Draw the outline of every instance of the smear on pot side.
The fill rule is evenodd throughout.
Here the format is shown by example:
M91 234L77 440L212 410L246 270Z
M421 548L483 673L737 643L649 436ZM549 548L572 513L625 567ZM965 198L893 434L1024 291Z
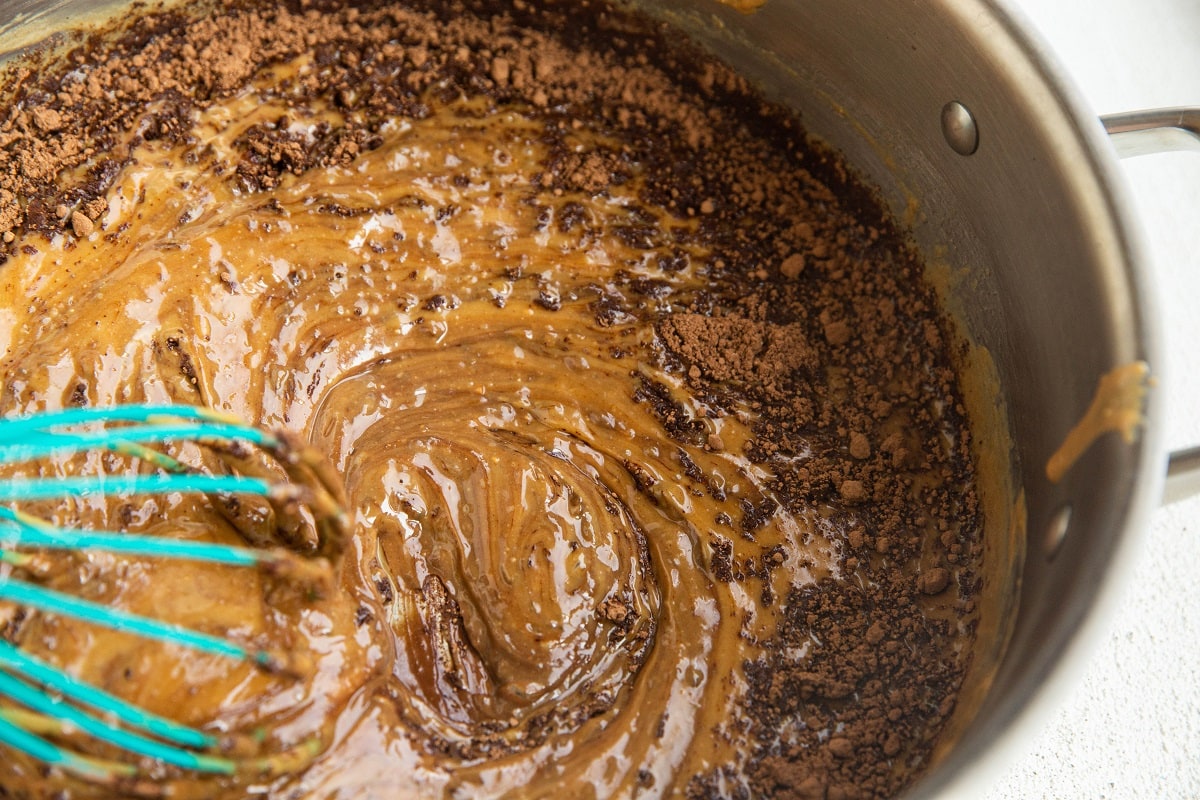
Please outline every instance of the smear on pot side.
M219 568L86 554L42 558L42 579L109 605L310 652L316 674L301 685L42 615L0 608L0 636L135 702L195 725L246 731L266 725L280 750L319 734L324 749L308 768L266 786L162 772L178 796L714 797L860 798L893 796L920 774L955 701L973 646L981 547L970 438L954 369L953 337L915 255L834 155L809 144L793 116L764 102L745 81L657 24L595 1L346 3L318 1L150 12L10 74L0 145L0 412L144 401L204 404L303 434L325 450L344 478L356 531L340 594L305 607ZM206 501L169 496L145 503L87 500L59 512L73 524L238 541L240 533ZM90 797L99 791L8 752L0 758L0 795Z

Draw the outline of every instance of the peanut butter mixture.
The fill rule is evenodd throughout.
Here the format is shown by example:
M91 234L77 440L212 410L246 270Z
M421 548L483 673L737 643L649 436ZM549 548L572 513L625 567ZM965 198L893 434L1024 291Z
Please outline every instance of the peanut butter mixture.
M306 654L311 673L296 681L16 608L0 609L0 636L148 709L215 731L267 729L267 752L319 739L316 759L268 783L152 769L158 788L191 797L889 797L921 774L971 661L981 546L970 451L946 324L914 254L839 162L736 76L655 23L596 2L345 4L335 1L151 12L10 70L0 142L0 412L149 401L211 405L263 426L298 431L326 452L344 481L355 533L337 593L317 601L225 568L88 554L41 556L29 570L38 581L124 609ZM169 495L145 500L80 500L53 512L65 523L239 543L246 529L206 498ZM102 791L7 751L0 758L0 796L93 797ZM50 460L44 472L67 474L81 465Z

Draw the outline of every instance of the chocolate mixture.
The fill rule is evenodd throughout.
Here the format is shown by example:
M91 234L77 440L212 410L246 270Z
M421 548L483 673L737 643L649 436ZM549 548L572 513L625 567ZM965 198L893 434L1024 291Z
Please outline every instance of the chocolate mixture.
M325 447L346 478L361 546L325 628L294 644L326 656L297 713L286 708L293 687L254 687L274 700L237 695L232 667L201 688L146 698L202 724L276 727L280 747L316 729L329 747L308 770L253 790L294 797L469 793L539 797L588 788L600 796L859 798L895 796L923 770L970 662L982 550L969 433L959 397L951 333L916 256L835 155L807 142L793 115L765 103L744 80L658 24L597 3L412 0L399 4L317 1L144 13L113 33L80 39L63 54L35 54L10 74L0 135L0 411L149 400L213 404L268 426L292 427ZM98 636L62 649L63 622L8 616L0 635L65 662L119 694L118 648ZM83 784L5 754L0 797L89 796ZM142 527L183 513L165 502L138 519L102 508L86 523ZM245 794L241 782L172 776L202 796ZM166 655L149 661L150 677L180 673ZM86 582L72 560L58 579Z

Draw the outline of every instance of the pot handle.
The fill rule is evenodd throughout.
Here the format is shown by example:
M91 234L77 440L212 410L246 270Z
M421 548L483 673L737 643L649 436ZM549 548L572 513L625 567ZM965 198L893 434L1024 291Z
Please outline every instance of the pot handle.
M1138 111L1102 116L1101 120L1120 158L1174 151L1193 150L1200 153L1200 107L1178 107ZM1162 503L1165 505L1200 494L1200 447L1195 447L1170 453Z
M1174 151L1191 150L1200 151L1200 107L1178 107L1138 111L1102 116L1101 120L1121 158Z
M1187 449L1170 453L1167 472L1162 501L1163 506L1200 494L1200 446Z

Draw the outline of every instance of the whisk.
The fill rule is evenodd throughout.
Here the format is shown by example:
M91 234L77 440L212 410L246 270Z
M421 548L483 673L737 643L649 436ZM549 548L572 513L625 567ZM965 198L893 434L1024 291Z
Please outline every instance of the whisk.
M338 478L323 457L287 433L266 433L211 409L172 405L131 405L106 408L83 408L0 419L0 463L8 473L43 459L109 451L129 459L123 473L0 479L0 601L177 646L245 662L269 673L300 676L304 666L293 654L246 647L230 640L114 608L39 585L31 567L36 552L54 550L185 560L258 569L299 586L313 598L330 590L347 532ZM194 773L265 776L291 772L316 756L321 743L311 739L285 752L260 754L265 731L244 735L222 735L183 725L153 713L72 675L6 640L0 627L0 744L92 781L131 792L167 766ZM64 500L88 495L139 496L178 492L208 494L219 511L235 514L243 504L265 503L277 524L244 547L111 531L73 529L17 508L32 501ZM180 451L190 452L202 464L184 463ZM88 738L87 748L72 744ZM281 534L287 547L275 545Z

